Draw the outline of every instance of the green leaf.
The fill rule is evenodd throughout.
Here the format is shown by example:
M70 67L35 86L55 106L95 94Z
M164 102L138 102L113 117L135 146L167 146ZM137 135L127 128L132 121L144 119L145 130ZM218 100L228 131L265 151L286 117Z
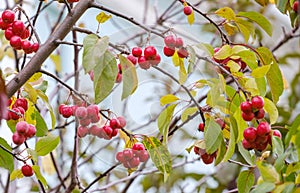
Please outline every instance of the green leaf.
M249 193L251 189L254 184L255 180L255 177L252 171L246 170L244 171L242 171L239 175L237 181L238 192Z
M47 125L46 124L43 118L37 110L35 110L36 126L35 124L36 128L36 136L38 137L42 137L46 135L47 135L48 131Z
M190 117L188 116L190 116L197 112L198 110L198 108L196 107L189 107L187 108L182 112L181 117L181 121L184 122Z
M4 147L0 149L0 167L4 168L10 171L11 172L13 171L14 167L14 161L13 157L10 153L6 152L9 151L12 152L12 148L10 146L4 139L0 137L0 143L1 147ZM6 151L2 149L5 148L6 150L8 151Z
M172 161L171 156L166 146L161 143L157 138L153 137L146 137L145 135L143 142L146 148L149 153L151 159L158 170L164 174L164 181L168 181L167 180L172 170Z
M299 132L300 128L300 114L298 114L296 118L294 120L291 126L290 127L288 132L285 138L285 144L288 145L291 141L293 136L298 132Z
M281 13L286 14L287 7L289 2L289 0L277 0L277 4L276 5L278 9L279 9Z
M211 154L215 152L219 147L223 139L223 136L221 128L219 124L215 122L213 118L207 118L205 122L204 136L206 147L206 152L209 154Z
M228 148L225 155L224 156L222 162L226 162L231 158L235 151L236 144L236 140L238 133L237 123L236 122L233 116L230 116L230 138L228 144Z
M179 100L179 98L172 94L168 94L166 95L162 97L161 97L160 101L160 105L163 106L167 104L173 103L174 102L178 100Z
M257 88L260 94L258 95L262 96L265 96L267 91L267 86L266 88L267 82L265 77L261 77L263 78L255 78L255 83L256 81Z
M99 24L102 23L104 23L112 17L111 15L107 15L106 13L102 12L101 12L96 16L96 20L97 20Z
M244 148L241 142L238 143L238 148L239 152L245 160L249 165L253 166L255 162L255 156L252 156L249 151Z
M265 182L270 182L275 183L280 181L280 177L273 165L258 160L256 163L257 166L260 172L262 177Z
M268 48L262 47L260 47L256 50L258 54L264 65L271 65L269 70L266 76L267 78L268 84L270 88L272 96L273 102L276 104L278 101L283 91L284 87L282 75L280 68L273 56L271 52Z
M278 111L275 104L270 100L268 98L264 98L264 107L265 111L269 114L270 122L270 124L272 124L276 123L277 120L279 115Z
M188 63L188 73L190 73L194 70L194 66L196 63L196 53L195 49L191 46L188 45L187 48L188 54L189 52Z
M248 41L250 37L250 35L254 36L255 32L255 29L252 23L249 22L240 18L236 18L236 21L235 21L240 31L244 37L245 41L245 42L249 42Z
M243 120L242 116L242 112L241 112L240 108L237 108L235 114L234 112L234 117L236 121L238 129L238 134L237 141L241 141L244 138L243 135L244 130L248 127L247 123Z
M163 136L163 140L164 144L166 144L168 140L168 138L169 126L172 119L175 108L177 104L174 104L170 105L162 111L158 118L158 127L160 132Z
M85 73L87 73L94 69L97 63L99 63L99 60L104 53L105 53L108 48L109 44L109 38L106 36L105 36L100 39L96 35L92 34L85 36L83 43L83 62L82 62Z
M271 23L261 14L257 12L251 11L249 12L240 12L236 15L238 16L245 17L253 21L259 25L269 36L272 36L272 29L273 31Z
M28 148L27 149L26 148L27 152L31 157L31 158L34 162L38 162L38 156L36 151L32 149Z
M94 71L94 81L95 99L95 103L99 103L107 97L110 93L114 85L117 74L118 73L118 69L114 55L108 51L106 51L99 59L96 64ZM130 79L128 74L125 76L128 76L127 79ZM129 85L125 85L126 88ZM131 88L134 89L134 86ZM130 89L128 89L127 93ZM126 94L122 95L122 97ZM129 73L131 72L126 72Z
M252 193L267 193L272 191L276 187L274 183L268 182L264 182L260 184L255 187L251 192Z
M125 57L120 54L117 56L119 57L122 70L123 92L122 90L122 100L133 94L137 87L138 83L137 75L136 73L136 69L132 63Z
M231 8L227 7L222 7L224 8L221 8L214 12L221 17L222 17L228 20L235 20L235 16L236 17L234 12Z
M249 50L245 50L243 51L242 51L236 54L237 55L241 57L242 61L244 61L251 70L253 70L258 67L256 55L251 51Z
M60 140L59 136L48 135L48 136L43 137L39 139L35 146L35 151L36 151L38 156L44 156L48 154L56 148L60 141Z
M50 103L49 102L48 96L42 91L41 90L37 90L37 93L39 97L40 98L42 99L46 106L49 111L51 118L51 124L52 130L55 126L56 122L56 118L52 107Z
M200 49L205 51L205 52L209 54L209 56L213 56L214 54L214 49L212 45L210 44L204 43L200 43L195 46Z
M232 54L230 45L225 45L223 46L222 46L220 50L216 53L214 54L214 58L218 59L220 60L225 59L231 56L231 54Z
M13 170L10 175L10 181L12 181L16 179L17 177L19 179L24 177L23 173L22 173L21 169L15 169L17 170Z
M261 78L265 76L269 70L271 65L264 65L266 66L262 66L257 68L252 71L251 76L254 78Z
M282 141L279 137L275 136L272 136L272 149L273 153L277 154L278 155L282 155L284 153L284 149Z
M34 172L37 179L42 183L45 188L48 188L47 182L46 180L42 175L40 171L40 167L37 165L33 165L32 168Z

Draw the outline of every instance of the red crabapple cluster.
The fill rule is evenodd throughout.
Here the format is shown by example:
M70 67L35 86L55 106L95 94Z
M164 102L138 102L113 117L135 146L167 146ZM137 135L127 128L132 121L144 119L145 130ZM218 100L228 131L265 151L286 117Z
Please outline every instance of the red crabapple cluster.
M219 124L222 130L226 127L226 124L223 119L219 118L215 118L215 122ZM205 125L202 121L201 123L199 123L198 127L198 131L204 132Z
M252 127L250 127L244 130L243 134L244 138L242 142L243 147L248 150L252 150L253 149L258 151L262 151L266 149L268 145L268 144L272 145L272 138L271 140L272 135L275 136L279 137L281 140L281 134L279 130L272 130L270 126L267 122L260 122L257 127L258 128Z
M240 104L240 108L242 112L242 118L246 121L250 121L254 118L258 120L264 118L265 112L263 108L264 106L264 101L262 97L258 96L253 96L255 97L252 97L251 101L247 101L243 102Z
M39 49L39 44L37 43L33 43L27 39L30 35L30 32L25 26L22 20L15 20L15 13L11 10L5 10L2 14L0 20L0 29L5 30L4 34L6 39L11 42L10 43L10 44L14 49L19 50L23 49L23 51L27 54L29 54L35 52Z
M28 108L28 103L27 99L23 98L18 98L13 104L11 107L12 102L11 98L8 102L8 106L12 108L7 112L6 120L17 120L22 117L24 117L24 115Z
M213 152L215 153L209 154L207 153L205 149L200 148L196 146L194 146L194 150L195 154L199 155L204 163L207 164L211 164L213 162L217 155L217 151Z
M240 66L240 71L243 71L247 66L247 64L243 61L242 60L240 57L234 58L228 57L224 59L218 59L214 57L213 56L213 60L218 63L225 69L230 72L230 68L231 67L227 66L227 64L230 60L235 62L236 63ZM218 53L221 48L218 47L214 49L214 54Z
M183 46L183 42L182 38L174 36L175 35L169 35L164 38L164 40L165 46L163 50L165 56L169 57L173 56L177 48L177 53L180 58L184 58L188 57L188 51Z
M155 66L159 64L161 60L161 58L159 54L154 46L148 46L144 48L144 50L141 49L143 48L137 47L132 48L132 55L137 58L137 61L139 65L141 68L146 70L150 68L151 66ZM129 60L131 60L130 58Z
M131 147L133 148L127 148L122 151L117 153L116 155L116 159L120 162L122 163L125 168L136 168L142 162L148 161L149 155L143 144L139 142L137 142Z
M13 143L17 145L21 145L22 144L28 139L33 137L36 133L36 127L34 125L30 124L29 124L25 121L21 121L16 124L16 130L13 135L12 138Z
M29 177L33 175L34 173L34 172L31 166L27 164L26 164L22 166L21 169L22 173L25 177Z

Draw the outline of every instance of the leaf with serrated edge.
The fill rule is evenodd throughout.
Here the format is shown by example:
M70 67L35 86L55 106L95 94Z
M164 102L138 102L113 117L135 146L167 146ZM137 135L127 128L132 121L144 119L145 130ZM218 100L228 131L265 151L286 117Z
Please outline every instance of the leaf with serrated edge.
M122 90L122 100L133 94L137 87L138 83L136 69L132 63L126 58L120 54L120 55L117 56L119 57L122 70L123 92Z
M110 93L115 83L115 81L118 71L118 69L114 55L108 51L106 51L99 59L96 64L94 71L94 85L95 99L95 103L99 103L107 97Z
M83 43L83 59L82 64L86 74L87 73L94 69L96 65L101 57L106 51L108 48L109 42L109 38L106 36L105 36L100 39L99 38L99 37L93 34L92 34L85 36Z
M173 103L174 102L178 100L179 100L179 98L172 94L168 94L166 95L161 97L160 100L160 105L163 106L167 104Z
M244 171L242 171L239 175L237 181L238 192L241 192L246 193L250 192L251 189L254 184L255 180L255 177L252 171L246 170Z
M146 148L149 153L150 157L154 164L160 172L162 172L164 176L164 181L166 182L172 170L172 161L171 156L166 146L161 143L157 138L153 137L146 137L145 135L143 142Z
M47 136L40 138L38 142L37 142L35 146L35 150L39 156L44 156L48 154L56 148L59 143L60 139L59 136L56 136L50 135L48 136Z

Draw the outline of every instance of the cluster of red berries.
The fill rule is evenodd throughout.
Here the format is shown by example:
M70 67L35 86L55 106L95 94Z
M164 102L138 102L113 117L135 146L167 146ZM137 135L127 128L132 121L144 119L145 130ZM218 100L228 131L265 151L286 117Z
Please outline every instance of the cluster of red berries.
M266 149L268 145L268 144L272 145L272 138L271 140L272 135L275 136L279 137L281 140L281 134L279 130L272 130L270 126L267 122L260 122L257 127L258 128L252 127L250 127L244 130L243 134L244 138L242 142L243 147L248 150L254 149L260 151L262 151Z
M29 177L33 175L34 173L34 172L31 166L27 164L26 164L24 165L23 165L21 169L22 173L25 177Z
M21 145L22 144L29 138L33 137L36 133L36 127L34 125L30 124L29 124L25 121L21 121L16 124L16 130L13 135L12 137L12 141L17 145Z
M14 49L19 50L23 49L23 51L27 54L29 54L35 52L39 49L39 44L37 43L33 43L26 39L29 37L30 33L28 29L24 25L23 21L17 20L15 20L15 14L13 11L9 10L5 10L2 14L1 18L0 19L0 29L5 30L4 34L6 39L10 41L10 44Z
M192 14L193 10L191 6L184 6L184 7L183 11L186 16L187 14L187 16Z
M127 148L122 151L117 153L116 155L116 159L120 162L122 163L125 168L136 168L142 162L148 161L149 155L143 144L139 142L138 142L134 144L132 148Z
M176 50L177 47L177 53L180 58L184 58L188 57L188 51L183 46L183 42L182 38L178 37L176 37L173 35L169 35L164 38L164 40L165 46L163 50L165 56L169 57L173 56Z
M155 66L159 64L161 60L161 58L159 54L154 46L148 46L144 48L144 50L141 49L143 48L137 47L132 48L132 55L137 58L138 58L137 61L139 65L142 69L148 69L152 66ZM130 57L131 59L128 60L132 60L132 58L133 57Z
M253 96L255 97L252 97L251 101L247 101L243 102L240 104L240 108L242 112L242 116L245 121L251 121L253 118L260 119L264 118L265 112L263 108L264 106L264 100L262 97L258 96Z
M221 129L224 129L226 126L226 124L223 119L219 118L215 118L215 122L216 122L220 125ZM199 123L198 127L198 131L204 132L205 125L202 121L201 123Z
M243 71L247 66L247 64L243 61L242 60L242 59L238 57L239 58L233 58L229 57L224 59L218 59L214 57L213 56L213 60L220 64L223 68L230 72L230 68L231 67L227 66L227 64L230 60L235 62L236 63L240 66L240 71ZM216 54L221 48L218 47L214 49L214 53Z
M17 120L21 117L23 117L28 108L28 103L27 99L23 98L18 98L14 103L11 108L12 109L9 109L5 118L7 119L5 120ZM12 103L12 99L8 100L8 106L10 107Z
M211 164L213 162L217 155L217 151L213 152L215 153L209 154L207 153L205 149L200 148L196 146L194 146L194 150L195 154L199 155L204 163L207 164Z

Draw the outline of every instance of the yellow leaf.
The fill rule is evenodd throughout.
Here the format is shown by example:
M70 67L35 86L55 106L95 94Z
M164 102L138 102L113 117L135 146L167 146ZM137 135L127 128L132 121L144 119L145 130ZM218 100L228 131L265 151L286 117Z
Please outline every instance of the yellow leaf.
M175 67L177 67L184 63L184 59L179 57L177 52L176 50L173 56L172 55L172 60Z
M37 101L37 93L35 89L33 88L31 84L27 83L25 83L24 86L24 90L28 95L30 100L35 104Z
M167 104L169 104L178 100L180 99L174 95L170 94L166 95L162 97L161 96L160 102L161 106L163 106Z
M51 56L50 54L50 59L51 59L55 66L55 69L57 72L61 72L62 68L61 63L61 57L58 55L52 54Z
M194 12L193 10L191 14L187 16L188 22L191 26L193 24L195 20Z
M235 20L235 14L233 10L231 8L227 7L223 7L223 8L218 9L215 13L220 16L228 20Z
M229 23L226 23L222 26L224 26L224 28L229 36L234 35L237 30L238 32L238 28L235 26Z
M96 21L97 19L98 23L104 23L112 17L111 15L107 15L106 13L103 12L99 13L96 17Z
M42 73L38 72L39 73L35 73L27 82L34 82L38 80L42 77Z

